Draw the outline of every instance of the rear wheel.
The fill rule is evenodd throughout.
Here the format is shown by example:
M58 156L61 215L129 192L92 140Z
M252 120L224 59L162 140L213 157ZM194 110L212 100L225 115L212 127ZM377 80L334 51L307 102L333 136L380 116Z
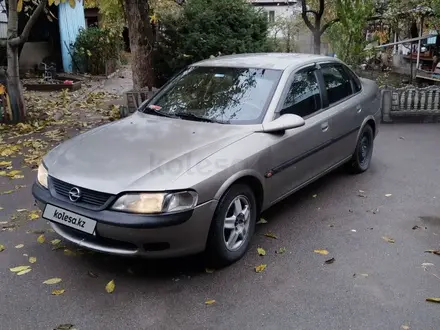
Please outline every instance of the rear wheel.
M347 164L350 172L355 173L361 173L366 171L370 167L371 159L373 155L374 135L373 130L370 125L365 125L359 137L356 147L356 149L349 163Z
M373 130L371 126L367 124L363 129L359 137L356 147L356 149L348 165L350 171L354 173L361 173L366 171L369 167L371 162L373 150L374 140L374 134Z
M257 205L254 193L251 188L243 184L235 184L224 195L221 199L213 218L207 244L207 250L208 262L213 266L220 267L228 265L242 258L246 252L254 232L257 215Z

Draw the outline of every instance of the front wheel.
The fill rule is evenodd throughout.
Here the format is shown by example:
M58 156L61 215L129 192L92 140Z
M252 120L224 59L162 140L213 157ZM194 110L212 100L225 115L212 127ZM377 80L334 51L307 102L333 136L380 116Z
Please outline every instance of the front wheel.
M212 266L221 267L228 265L242 258L247 250L255 229L257 214L257 205L254 193L249 186L242 184L236 184L229 189L221 199L213 218L207 244L207 251L208 261Z
M352 173L361 173L366 171L370 166L373 151L374 139L374 134L373 130L371 126L367 124L363 129L359 137L356 147L355 151L348 165L349 169Z

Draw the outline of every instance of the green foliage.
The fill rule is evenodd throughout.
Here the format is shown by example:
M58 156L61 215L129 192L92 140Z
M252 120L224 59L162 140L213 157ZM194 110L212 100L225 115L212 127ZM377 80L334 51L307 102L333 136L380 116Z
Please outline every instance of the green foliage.
M268 51L268 41L267 37L268 23L263 14L245 0L190 0L183 6L179 14L174 11L170 14L162 13L159 20L160 28L157 33L157 40L154 58L154 66L158 85L167 80L177 71L194 62L221 54L246 53Z
M120 61L120 54L123 48L123 41L120 35L116 34L112 29L101 29L97 27L91 27L84 30L81 30L75 42L71 47L72 49L74 66L75 65L79 66L80 71L87 72L91 74L104 74L107 61Z
M368 18L372 16L374 12L374 4L372 0L336 0L336 10L338 14L339 22L335 23L327 32L332 48L339 58L349 64L355 65L361 63L365 58L366 54L364 50L368 42L366 40L363 31L367 24Z

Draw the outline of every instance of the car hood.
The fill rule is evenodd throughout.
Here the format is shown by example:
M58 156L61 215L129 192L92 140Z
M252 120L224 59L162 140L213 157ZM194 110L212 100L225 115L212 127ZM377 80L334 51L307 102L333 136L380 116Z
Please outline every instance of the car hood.
M115 194L125 191L152 191L172 189L173 181L197 164L219 150L252 133L250 129L243 126L223 125L160 117L140 113L136 113L129 117L91 130L61 144L46 155L44 162L48 169L49 175L63 181L85 188Z

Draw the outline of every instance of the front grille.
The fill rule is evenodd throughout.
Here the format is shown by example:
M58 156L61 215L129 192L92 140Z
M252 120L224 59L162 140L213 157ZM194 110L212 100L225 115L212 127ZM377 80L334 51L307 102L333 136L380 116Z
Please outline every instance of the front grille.
M81 197L76 203L80 204L84 204L96 207L103 207L112 196L111 194L104 193L87 189L85 188L77 187L81 192ZM51 177L51 184L57 195L64 197L69 199L69 191L76 186Z

